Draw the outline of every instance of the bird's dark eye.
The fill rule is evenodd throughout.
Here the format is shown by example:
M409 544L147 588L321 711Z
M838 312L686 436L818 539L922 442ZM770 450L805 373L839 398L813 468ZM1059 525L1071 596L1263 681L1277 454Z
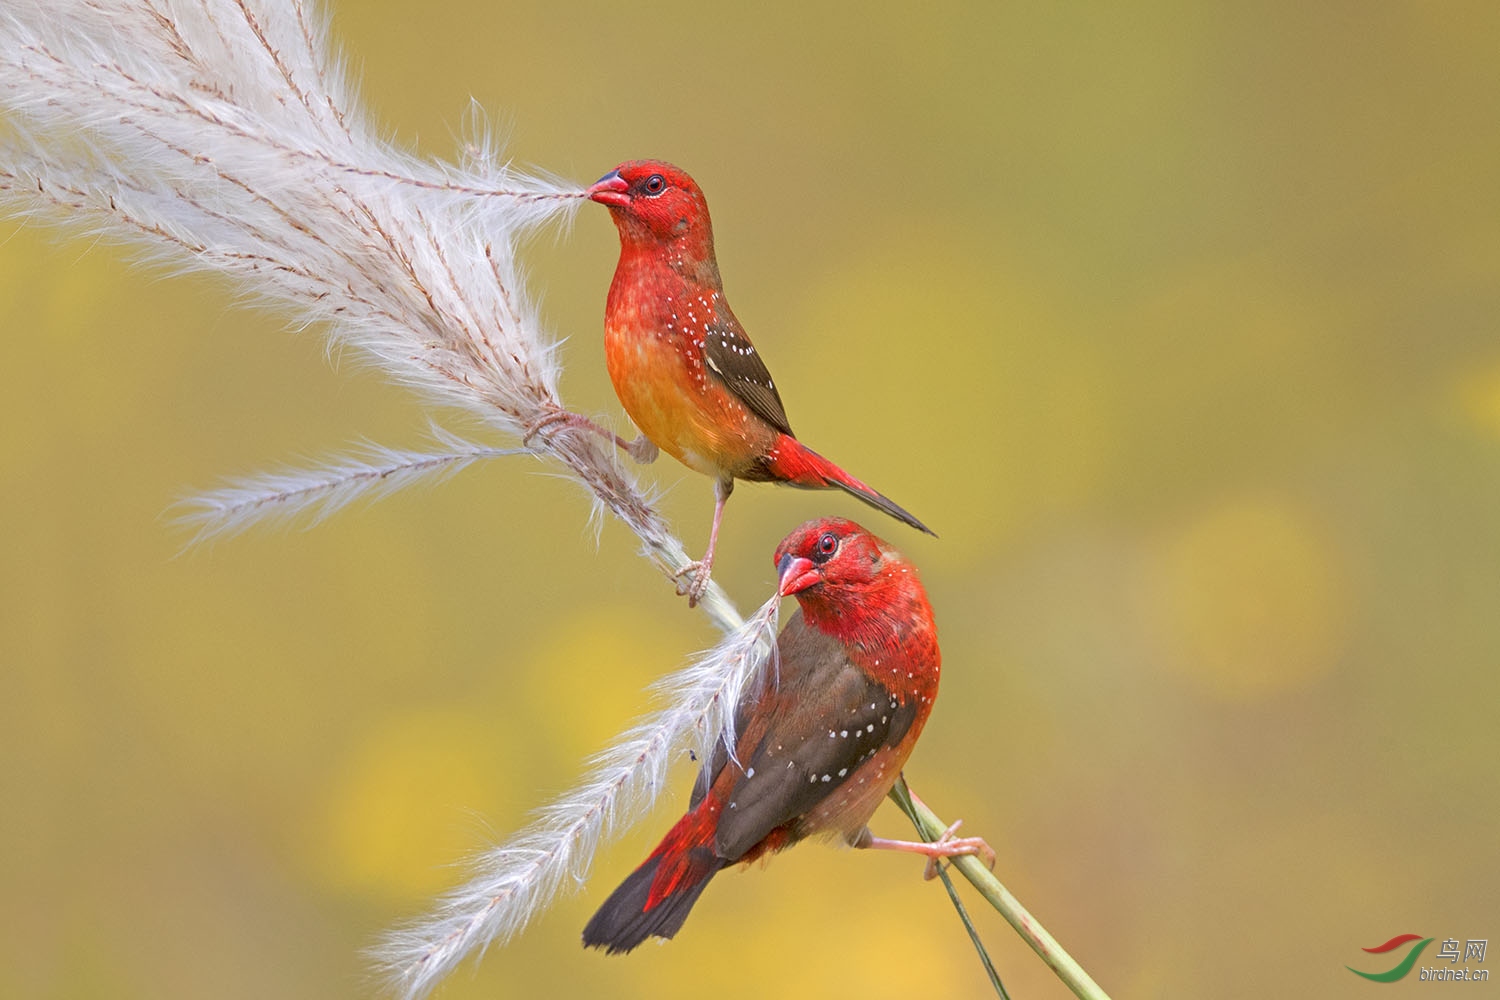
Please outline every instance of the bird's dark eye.
M644 184L644 190L651 195L657 195L663 192L666 187L666 182L664 177L660 174L653 174L648 177Z
M838 550L839 540L833 532L826 532L818 539L814 556L814 562L825 562Z

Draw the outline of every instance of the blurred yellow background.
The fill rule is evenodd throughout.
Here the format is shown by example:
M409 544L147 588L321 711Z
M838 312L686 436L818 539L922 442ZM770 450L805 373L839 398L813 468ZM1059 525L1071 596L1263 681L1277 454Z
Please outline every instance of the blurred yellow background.
M942 698L907 775L933 807L998 849L998 874L1115 997L1363 996L1379 988L1344 970L1390 964L1358 950L1399 934L1500 939L1500 8L1492 4L922 5L365 2L337 4L333 24L381 126L430 156L452 155L471 93L496 117L515 159L587 183L627 157L662 156L691 170L709 194L729 298L769 362L802 439L921 515L943 538L922 538L840 496L744 486L730 504L717 575L746 610L769 593L773 545L802 519L829 512L861 517L920 563L939 615L947 669ZM610 522L594 549L579 488L503 459L302 532L262 531L190 552L162 512L182 494L364 438L417 445L428 419L419 401L268 314L242 309L224 283L127 267L119 250L6 224L0 258L0 996L49 998L356 997L372 993L361 948L461 878L460 859L516 829L649 703L642 687L715 639ZM688 763L657 812L599 855L592 882L448 984L444 997L986 997L989 988L945 896L911 859L801 847L763 869L719 878L675 943L612 959L578 948L584 920L687 802ZM618 243L604 210L585 205L568 236L543 235L528 256L550 326L564 336L568 403L622 420L601 363L601 315ZM980 927L1017 999L1067 995L1006 925L970 894ZM665 459L647 472L691 550L702 548L711 508L709 483ZM877 832L905 836L905 820L885 806Z

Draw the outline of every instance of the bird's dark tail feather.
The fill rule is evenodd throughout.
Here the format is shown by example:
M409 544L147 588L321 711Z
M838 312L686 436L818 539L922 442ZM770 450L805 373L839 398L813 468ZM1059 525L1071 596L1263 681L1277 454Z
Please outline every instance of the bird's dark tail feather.
M853 484L837 480L829 480L832 485L863 501L867 504L920 531L937 538L936 533L913 515L887 497L855 480Z
M632 873L608 898L586 925L582 937L584 946L602 948L609 954L630 952L650 937L672 938L682 926L693 906L710 880L727 862L706 848L694 848L692 854L703 853L688 866L689 876L683 879L664 897L650 906L651 889L662 860L661 855L651 857Z
M800 488L813 489L837 488L859 499L870 506L920 531L936 537L936 533L899 505L788 435L783 435L777 440L772 456L766 463L766 468L772 478Z

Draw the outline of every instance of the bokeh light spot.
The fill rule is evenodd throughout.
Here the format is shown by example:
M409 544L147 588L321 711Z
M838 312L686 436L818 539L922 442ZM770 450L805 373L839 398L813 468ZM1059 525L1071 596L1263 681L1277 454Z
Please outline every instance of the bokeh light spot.
M960 250L934 242L905 247L898 258L883 249L834 273L817 289L800 326L811 332L807 358L778 377L790 384L808 372L837 372L835 382L788 386L785 396L796 401L794 426L839 463L917 511L943 535L966 539L964 551L979 559L990 545L1017 537L1042 513L1073 506L1091 496L1111 462L1117 436L1106 361L1099 348L1062 319L1032 282L1001 270L976 268Z
M1284 499L1244 496L1199 516L1161 544L1150 560L1144 592L1163 663L1216 696L1231 700L1255 700L1313 681L1331 669L1347 638L1349 595L1337 552L1312 519Z
M1460 380L1456 390L1462 414L1470 424L1491 437L1500 438L1500 363L1467 375Z
M489 730L479 719L453 710L434 710L400 717L372 730L354 751L332 789L312 869L338 888L393 898L414 897L435 893L453 882L453 872L445 866L480 847L483 832L479 818L496 812L496 776L485 773L476 749L494 742Z

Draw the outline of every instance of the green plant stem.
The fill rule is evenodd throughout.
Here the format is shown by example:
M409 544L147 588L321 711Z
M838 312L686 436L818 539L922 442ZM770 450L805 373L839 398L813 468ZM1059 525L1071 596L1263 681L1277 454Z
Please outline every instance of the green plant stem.
M1080 1000L1109 1000L1108 996L1050 934L1020 903L976 855L952 858L951 863L1009 923ZM892 789L890 796L912 820L924 841L935 842L950 825L942 821L918 798L910 793L903 775Z
M940 866L937 873L976 950L988 977L1000 1000L1011 1000L987 951L982 942L945 866Z

